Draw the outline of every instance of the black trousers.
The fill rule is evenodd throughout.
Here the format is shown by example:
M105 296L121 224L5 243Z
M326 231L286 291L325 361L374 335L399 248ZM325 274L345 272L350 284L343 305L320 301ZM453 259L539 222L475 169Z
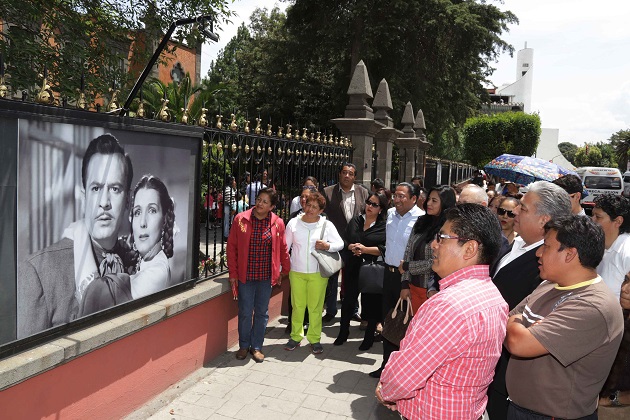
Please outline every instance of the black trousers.
M382 319L384 319L387 314L396 304L400 298L401 286L401 275L398 270L398 267L394 267L386 265L383 284L382 313ZM383 361L381 367L384 368L392 352L399 350L399 346L396 345L383 338Z

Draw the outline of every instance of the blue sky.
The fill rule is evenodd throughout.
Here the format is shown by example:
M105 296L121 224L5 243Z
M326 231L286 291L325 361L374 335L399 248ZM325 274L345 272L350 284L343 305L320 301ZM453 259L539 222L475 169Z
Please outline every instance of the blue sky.
M502 3L495 2L501 9L513 11L519 19L519 25L510 25L510 31L503 36L504 40L513 45L516 51L523 48L526 41L528 47L534 49L532 111L540 114L543 128L559 128L559 141L570 141L580 145L586 142L606 141L614 132L623 129L630 129L630 22L630 2L622 0L600 0L596 2L580 0L506 0ZM206 74L210 63L233 35L242 21L247 21L256 6L271 8L276 4L283 10L287 4L271 0L236 0L231 8L240 16L233 18L233 25L226 25L219 33L221 38L219 44L205 45L202 51L202 75ZM490 80L497 86L515 81L516 74L516 53L513 58L505 54L494 65L497 69Z

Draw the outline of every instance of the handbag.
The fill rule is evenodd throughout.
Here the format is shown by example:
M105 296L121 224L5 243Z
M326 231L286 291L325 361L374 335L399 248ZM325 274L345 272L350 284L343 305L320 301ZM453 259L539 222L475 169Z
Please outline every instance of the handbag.
M320 274L322 277L327 278L331 277L334 273L338 272L343 266L343 261L338 251L332 252L321 250L314 249L310 254L318 261ZM324 239L323 238L327 222L325 219L322 229L320 240Z
M363 261L359 269L358 280L358 288L360 293L382 294L385 268L384 263L380 257L377 260Z
M412 306L410 298L406 298L407 306L406 310L403 310L403 301L400 297L397 304L389 311L384 320L381 335L390 342L400 347L400 341L404 338L406 331L413 316Z

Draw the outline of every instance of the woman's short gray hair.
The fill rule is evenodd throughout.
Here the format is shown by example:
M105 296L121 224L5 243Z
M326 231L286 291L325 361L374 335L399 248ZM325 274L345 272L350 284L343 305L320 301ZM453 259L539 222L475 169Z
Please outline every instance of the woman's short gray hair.
M569 194L562 188L548 181L537 181L528 186L528 193L536 193L539 199L536 210L536 214L541 215L549 215L553 221L560 217L571 216L571 204Z

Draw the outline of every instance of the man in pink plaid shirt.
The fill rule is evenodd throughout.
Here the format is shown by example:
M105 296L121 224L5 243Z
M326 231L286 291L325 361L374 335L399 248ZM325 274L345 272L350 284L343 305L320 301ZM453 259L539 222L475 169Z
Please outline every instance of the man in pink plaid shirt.
M492 282L489 273L489 264L497 257L501 244L501 229L497 219L488 208L475 204L462 204L446 211L446 222L431 244L433 252L433 269L441 278L439 282L441 291L422 305L411 322L399 351L392 354L376 389L376 397L387 408L398 411L405 419L440 420L478 420L483 414L487 401L486 391L492 381L506 331L508 306Z

